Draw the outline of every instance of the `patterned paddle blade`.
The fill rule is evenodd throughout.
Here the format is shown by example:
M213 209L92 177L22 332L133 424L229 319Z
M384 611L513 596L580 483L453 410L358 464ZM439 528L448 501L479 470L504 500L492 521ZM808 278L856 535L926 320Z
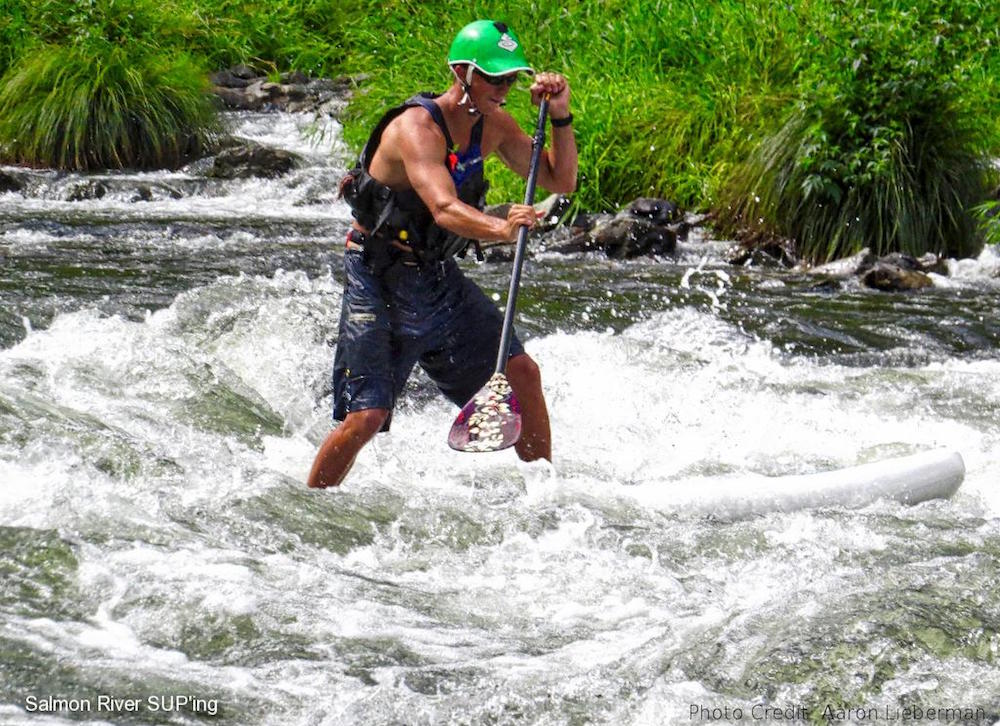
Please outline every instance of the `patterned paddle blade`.
M475 452L499 451L514 445L519 439L521 432L520 407L505 375L499 372L494 374L484 387L463 407L450 430L448 441L450 447L458 451Z

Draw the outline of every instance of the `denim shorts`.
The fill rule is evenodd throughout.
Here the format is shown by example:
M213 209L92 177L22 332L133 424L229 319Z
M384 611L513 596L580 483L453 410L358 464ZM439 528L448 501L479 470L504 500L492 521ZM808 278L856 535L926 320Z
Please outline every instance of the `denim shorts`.
M348 413L373 408L392 410L417 362L447 398L460 407L469 401L494 373L503 320L502 313L474 282L464 276L453 257L436 265L410 266L398 262L377 277L366 262L362 251L349 249L345 253L345 288L333 369L334 419L341 422ZM525 352L516 335L512 337L510 358ZM389 430L390 416L382 430Z

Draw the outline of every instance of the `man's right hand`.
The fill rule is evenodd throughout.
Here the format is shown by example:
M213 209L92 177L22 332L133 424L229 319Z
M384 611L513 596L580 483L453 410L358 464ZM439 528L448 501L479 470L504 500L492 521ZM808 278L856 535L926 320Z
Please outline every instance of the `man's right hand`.
M507 239L512 242L516 241L521 227L524 226L530 228L534 226L538 218L538 214L533 206L521 204L513 204L508 211L507 220Z

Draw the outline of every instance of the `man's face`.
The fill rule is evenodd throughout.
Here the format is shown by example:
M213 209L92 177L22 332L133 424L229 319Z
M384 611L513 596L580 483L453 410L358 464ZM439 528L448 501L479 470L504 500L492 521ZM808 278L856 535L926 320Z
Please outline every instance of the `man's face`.
M473 100L480 112L489 113L497 110L504 105L508 92L519 76L517 72L498 76L489 76L475 69L472 75L471 92Z

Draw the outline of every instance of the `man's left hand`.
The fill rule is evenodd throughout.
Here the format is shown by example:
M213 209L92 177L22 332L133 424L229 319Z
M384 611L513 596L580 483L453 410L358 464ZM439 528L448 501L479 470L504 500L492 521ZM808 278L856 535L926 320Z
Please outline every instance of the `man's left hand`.
M554 118L564 118L569 115L570 88L567 79L561 74L550 72L539 72L534 77L531 87L532 103L538 106L544 94L549 94L549 115Z

